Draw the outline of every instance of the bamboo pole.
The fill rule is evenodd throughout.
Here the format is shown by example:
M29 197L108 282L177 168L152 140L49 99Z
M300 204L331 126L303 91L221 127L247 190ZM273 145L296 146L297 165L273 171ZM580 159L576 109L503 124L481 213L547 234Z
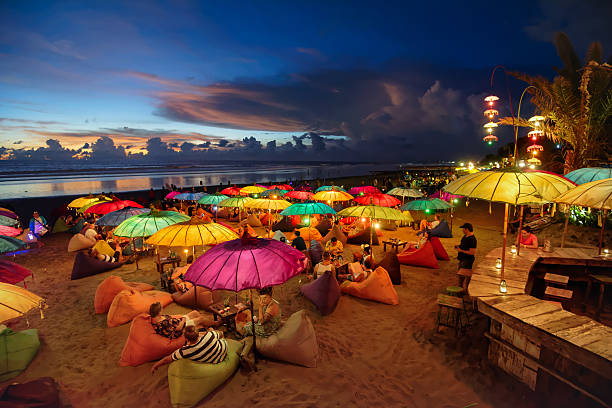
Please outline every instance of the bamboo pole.
M564 248L565 240L569 221L570 213L568 212L567 216L565 221L564 228L562 236L561 244L561 248Z
M507 202L505 205L504 223L503 232L504 233L503 240L502 252L501 256L502 260L501 275L501 280L504 280L505 274L504 276L505 262L505 253L507 238L507 231L508 217L509 205Z
M517 248L517 255L521 254L520 253L520 247L521 249L520 240L523 223L523 217L524 207L522 204L520 207L520 212L519 229L518 231L516 244Z
M605 229L606 219L608 210L606 209L604 209L603 214L602 227L600 233L600 237L598 251L598 255L601 255L602 249L603 237Z

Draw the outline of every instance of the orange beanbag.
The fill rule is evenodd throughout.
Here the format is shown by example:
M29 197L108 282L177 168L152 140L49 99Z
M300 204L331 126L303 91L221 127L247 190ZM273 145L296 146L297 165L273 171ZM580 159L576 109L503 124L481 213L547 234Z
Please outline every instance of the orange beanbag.
M420 248L415 250L413 249L407 249L402 252L398 255L399 263L412 266L418 266L436 269L438 269L439 265L435 255L433 247L431 243L428 241Z
M196 289L192 286L185 292L176 292L172 294L172 298L176 303L184 306L193 308L195 307L203 309L208 309L210 305L214 302L213 295L211 291L205 288L201 287L197 287ZM194 295L194 290L197 297L197 305L195 304Z
M347 294L364 299L376 301L387 304L394 305L399 304L399 300L390 278L386 270L381 267L377 267L363 282L355 282L345 281L341 286L341 292Z
M309 241L314 240L321 241L323 238L320 232L315 228L311 227L304 227L297 230L300 232L300 236L307 242L311 242Z
M148 312L149 308L152 303L159 302L164 306L172 303L173 299L169 293L155 290L150 291L140 292L133 290L123 290L116 295L109 309L107 317L107 323L108 327L115 327L121 325L130 321L139 314Z
M429 241L430 241L436 258L439 260L444 260L446 261L450 260L449 256L441 242L439 238L437 237L430 237Z
M100 314L107 313L116 295L123 290L128 290L133 289L137 291L146 291L154 289L154 286L145 283L131 282L124 282L121 277L113 275L105 279L98 287L95 293L94 303L95 313Z
M160 359L168 355L184 345L185 341L184 336L171 340L155 333L148 314L139 314L132 321L129 334L123 349L119 362L119 366L137 366L144 363Z

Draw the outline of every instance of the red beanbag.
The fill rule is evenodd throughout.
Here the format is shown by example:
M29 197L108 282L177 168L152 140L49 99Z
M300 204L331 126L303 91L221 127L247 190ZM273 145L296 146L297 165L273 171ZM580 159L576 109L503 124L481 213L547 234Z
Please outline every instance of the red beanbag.
M159 302L164 306L172 303L173 299L169 293L155 290L150 291L140 292L133 290L124 290L116 295L109 309L107 317L107 323L108 327L115 327L128 322L141 313L148 313L151 303Z
M439 269L439 265L435 255L433 247L431 243L428 241L420 248L415 250L407 249L399 254L398 255L399 263L412 266L428 267L427 268Z
M399 304L399 299L397 293L394 288L390 278L386 270L381 267L377 267L363 282L353 282L345 281L341 286L342 293L349 294L361 298L376 301L387 304L394 305Z
M443 260L447 261L450 260L450 259L446 251L439 238L437 237L430 237L430 241L436 258L439 260Z
M141 314L133 318L131 325L130 331L122 352L119 362L119 366L137 366L144 363L160 359L168 355L184 345L185 341L184 336L171 340L155 333L148 314Z
M107 313L116 295L122 291L133 289L137 291L146 291L154 289L154 286L145 283L131 282L124 282L121 277L113 275L105 279L98 287L95 293L94 303L95 313L100 314Z

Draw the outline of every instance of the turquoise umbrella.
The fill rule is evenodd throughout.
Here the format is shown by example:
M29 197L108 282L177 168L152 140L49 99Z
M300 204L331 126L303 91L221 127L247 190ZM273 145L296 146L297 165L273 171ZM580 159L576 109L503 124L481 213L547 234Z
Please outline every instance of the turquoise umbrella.
M19 224L17 220L10 217L4 216L5 215L0 215L0 225L5 226L13 227Z
M431 199L422 199L409 202L400 207L401 210L423 211L428 212L434 210L447 210L452 208L452 205L451 205L445 201L435 198Z
M346 192L346 190L339 186L331 185L327 185L319 187L315 190L315 194L316 192L325 191L329 191L333 189L334 190Z
M268 189L270 190L263 191L261 194L262 197L270 197L275 196L280 197L287 193L288 191L289 190L273 189Z
M155 210L145 214L135 215L122 222L115 230L113 234L120 237L134 238L141 237L147 237L152 235L159 230L176 223L190 220L190 217L180 213L172 211L159 211Z
M280 214L284 216L299 215L306 215L319 214L323 215L328 214L336 214L336 211L331 207L323 203L315 202L305 202L301 203L297 203L290 206L281 212Z
M3 253L16 251L24 247L26 244L25 242L19 239L11 237L5 236L0 236L0 253Z
M218 205L220 202L229 198L229 196L221 194L215 194L213 195L208 195L203 197L198 200L198 203L204 205Z
M177 195L172 198L176 200L189 201L197 201L203 197L207 195L207 193L202 193L204 192L196 193L189 192L185 193L182 193Z
M565 175L565 179L566 178L574 182L579 185L589 182L612 178L612 168L606 167L595 167L593 168L583 168L575 170Z
M98 219L95 223L96 225L113 227L117 226L127 219L135 215L146 213L148 214L151 210L147 208L141 208L127 207L122 209L110 212Z

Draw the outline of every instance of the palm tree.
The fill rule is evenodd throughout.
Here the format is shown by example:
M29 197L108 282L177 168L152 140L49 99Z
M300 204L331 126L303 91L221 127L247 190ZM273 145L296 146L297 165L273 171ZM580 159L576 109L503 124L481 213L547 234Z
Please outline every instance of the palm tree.
M585 167L601 161L610 162L612 157L612 55L607 62L602 62L602 45L598 42L592 42L582 65L568 37L563 33L557 33L554 41L560 58L563 64L563 68L555 68L558 74L552 81L540 76L531 76L523 73L511 72L513 76L533 86L527 91L531 96L531 101L540 113L547 118L544 127L547 137L564 145L565 173L578 168ZM512 125L512 118L501 118L500 123L507 125ZM520 120L518 126L532 126L527 120Z

